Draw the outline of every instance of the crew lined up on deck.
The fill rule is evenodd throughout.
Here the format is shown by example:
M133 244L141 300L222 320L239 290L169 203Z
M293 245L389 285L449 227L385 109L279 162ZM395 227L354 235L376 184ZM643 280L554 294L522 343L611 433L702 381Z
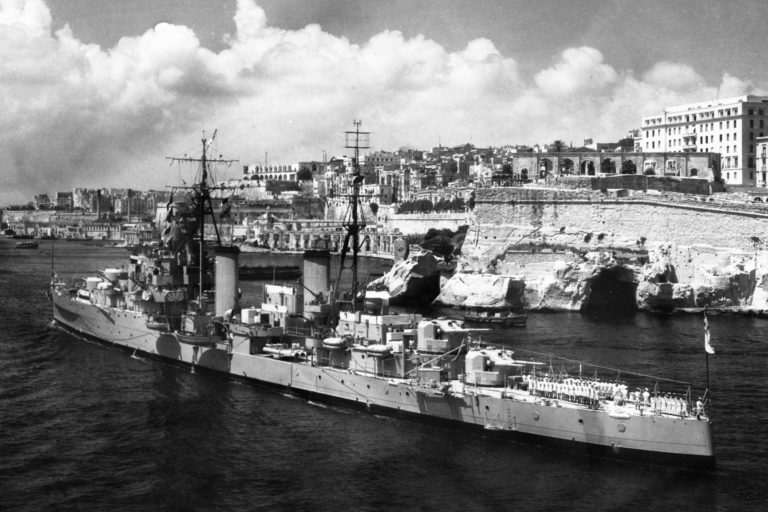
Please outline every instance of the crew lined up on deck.
M629 392L626 384L597 380L590 380L568 377L560 379L553 379L548 376L527 375L525 379L528 385L528 390L531 395L552 399L563 400L590 406L596 408L601 400L612 400L616 405L634 404L636 408L642 410L647 409L654 413L676 415L683 417L688 416L688 401L682 396L668 393L663 395L659 394L652 395L647 388Z

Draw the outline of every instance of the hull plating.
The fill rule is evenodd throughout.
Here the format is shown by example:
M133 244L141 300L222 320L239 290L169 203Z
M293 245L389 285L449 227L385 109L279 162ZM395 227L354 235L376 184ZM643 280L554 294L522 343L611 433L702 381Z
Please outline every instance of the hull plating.
M54 294L54 319L62 326L102 342L118 345L128 350L136 350L153 357L224 373L238 377L288 389L296 394L381 413L430 422L444 423L481 431L488 435L541 444L555 444L571 451L667 465L710 467L714 465L713 441L710 422L663 416L633 416L629 418L612 418L606 412L577 407L563 407L507 398L469 386L449 394L401 380L376 377L347 370L314 365L308 362L285 361L265 355L253 355L232 351L224 342L207 348L180 343L173 334L153 331L146 327L146 317L137 312L101 307Z

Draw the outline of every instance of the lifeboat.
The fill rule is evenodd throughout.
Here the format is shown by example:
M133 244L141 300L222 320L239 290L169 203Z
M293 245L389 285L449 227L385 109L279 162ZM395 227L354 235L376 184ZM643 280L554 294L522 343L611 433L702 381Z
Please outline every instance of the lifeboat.
M169 325L167 319L163 316L152 315L145 320L145 324L147 328L155 331L163 332L167 332L170 330Z
M346 349L347 344L345 339L340 337L331 337L323 339L322 344L323 348L334 350Z
M210 336L201 334L189 333L175 332L174 335L178 342L195 346L212 346L221 340L217 337Z
M372 356L383 357L390 355L392 353L392 349L389 345L383 344L373 344L365 346L365 349L368 354Z

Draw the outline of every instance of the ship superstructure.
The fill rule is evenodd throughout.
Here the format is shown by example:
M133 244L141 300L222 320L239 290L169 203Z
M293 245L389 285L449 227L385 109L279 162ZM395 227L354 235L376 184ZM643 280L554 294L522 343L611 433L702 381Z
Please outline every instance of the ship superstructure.
M322 250L308 252L304 265L305 282L300 285L268 285L260 308L240 308L238 301L238 250L217 243L206 248L203 221L213 213L203 205L207 185L199 184L186 196L174 203L162 246L131 256L126 267L108 269L73 288L55 279L51 287L55 323L82 335L147 356L278 387L315 400L326 400L369 411L437 423L510 439L554 444L573 451L661 464L706 467L715 465L711 423L705 411L687 401L660 401L657 388L653 396L629 391L610 379L572 377L548 370L541 361L519 358L507 348L484 346L474 341L479 333L452 319L427 319L417 315L390 312L386 297L352 294L347 301L327 301L340 295L329 278L329 256ZM359 242L353 229L347 239Z

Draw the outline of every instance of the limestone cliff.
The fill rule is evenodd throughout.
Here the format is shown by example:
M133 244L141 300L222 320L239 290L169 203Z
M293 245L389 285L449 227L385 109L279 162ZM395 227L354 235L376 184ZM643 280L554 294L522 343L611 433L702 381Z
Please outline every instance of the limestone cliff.
M491 274L473 274L457 273L441 284L440 294L435 301L435 303L448 306L470 308L510 308L517 309L525 306L524 292L525 284L520 278L502 276Z
M397 261L389 271L381 277L368 284L367 290L385 291L389 293L390 298L389 302L393 305L401 305L416 306L430 303L436 298L440 291L440 266L441 260L428 251L411 250L409 256L401 261Z
M668 310L709 307L749 312L768 312L768 244L759 237L768 218L766 206L739 202L730 195L714 198L634 193L622 198L610 192L527 190L519 194L491 190L480 194L457 268L462 273L483 273L512 278L524 284L524 302L530 309L577 310L601 305L608 306L622 303L629 307L647 310Z

